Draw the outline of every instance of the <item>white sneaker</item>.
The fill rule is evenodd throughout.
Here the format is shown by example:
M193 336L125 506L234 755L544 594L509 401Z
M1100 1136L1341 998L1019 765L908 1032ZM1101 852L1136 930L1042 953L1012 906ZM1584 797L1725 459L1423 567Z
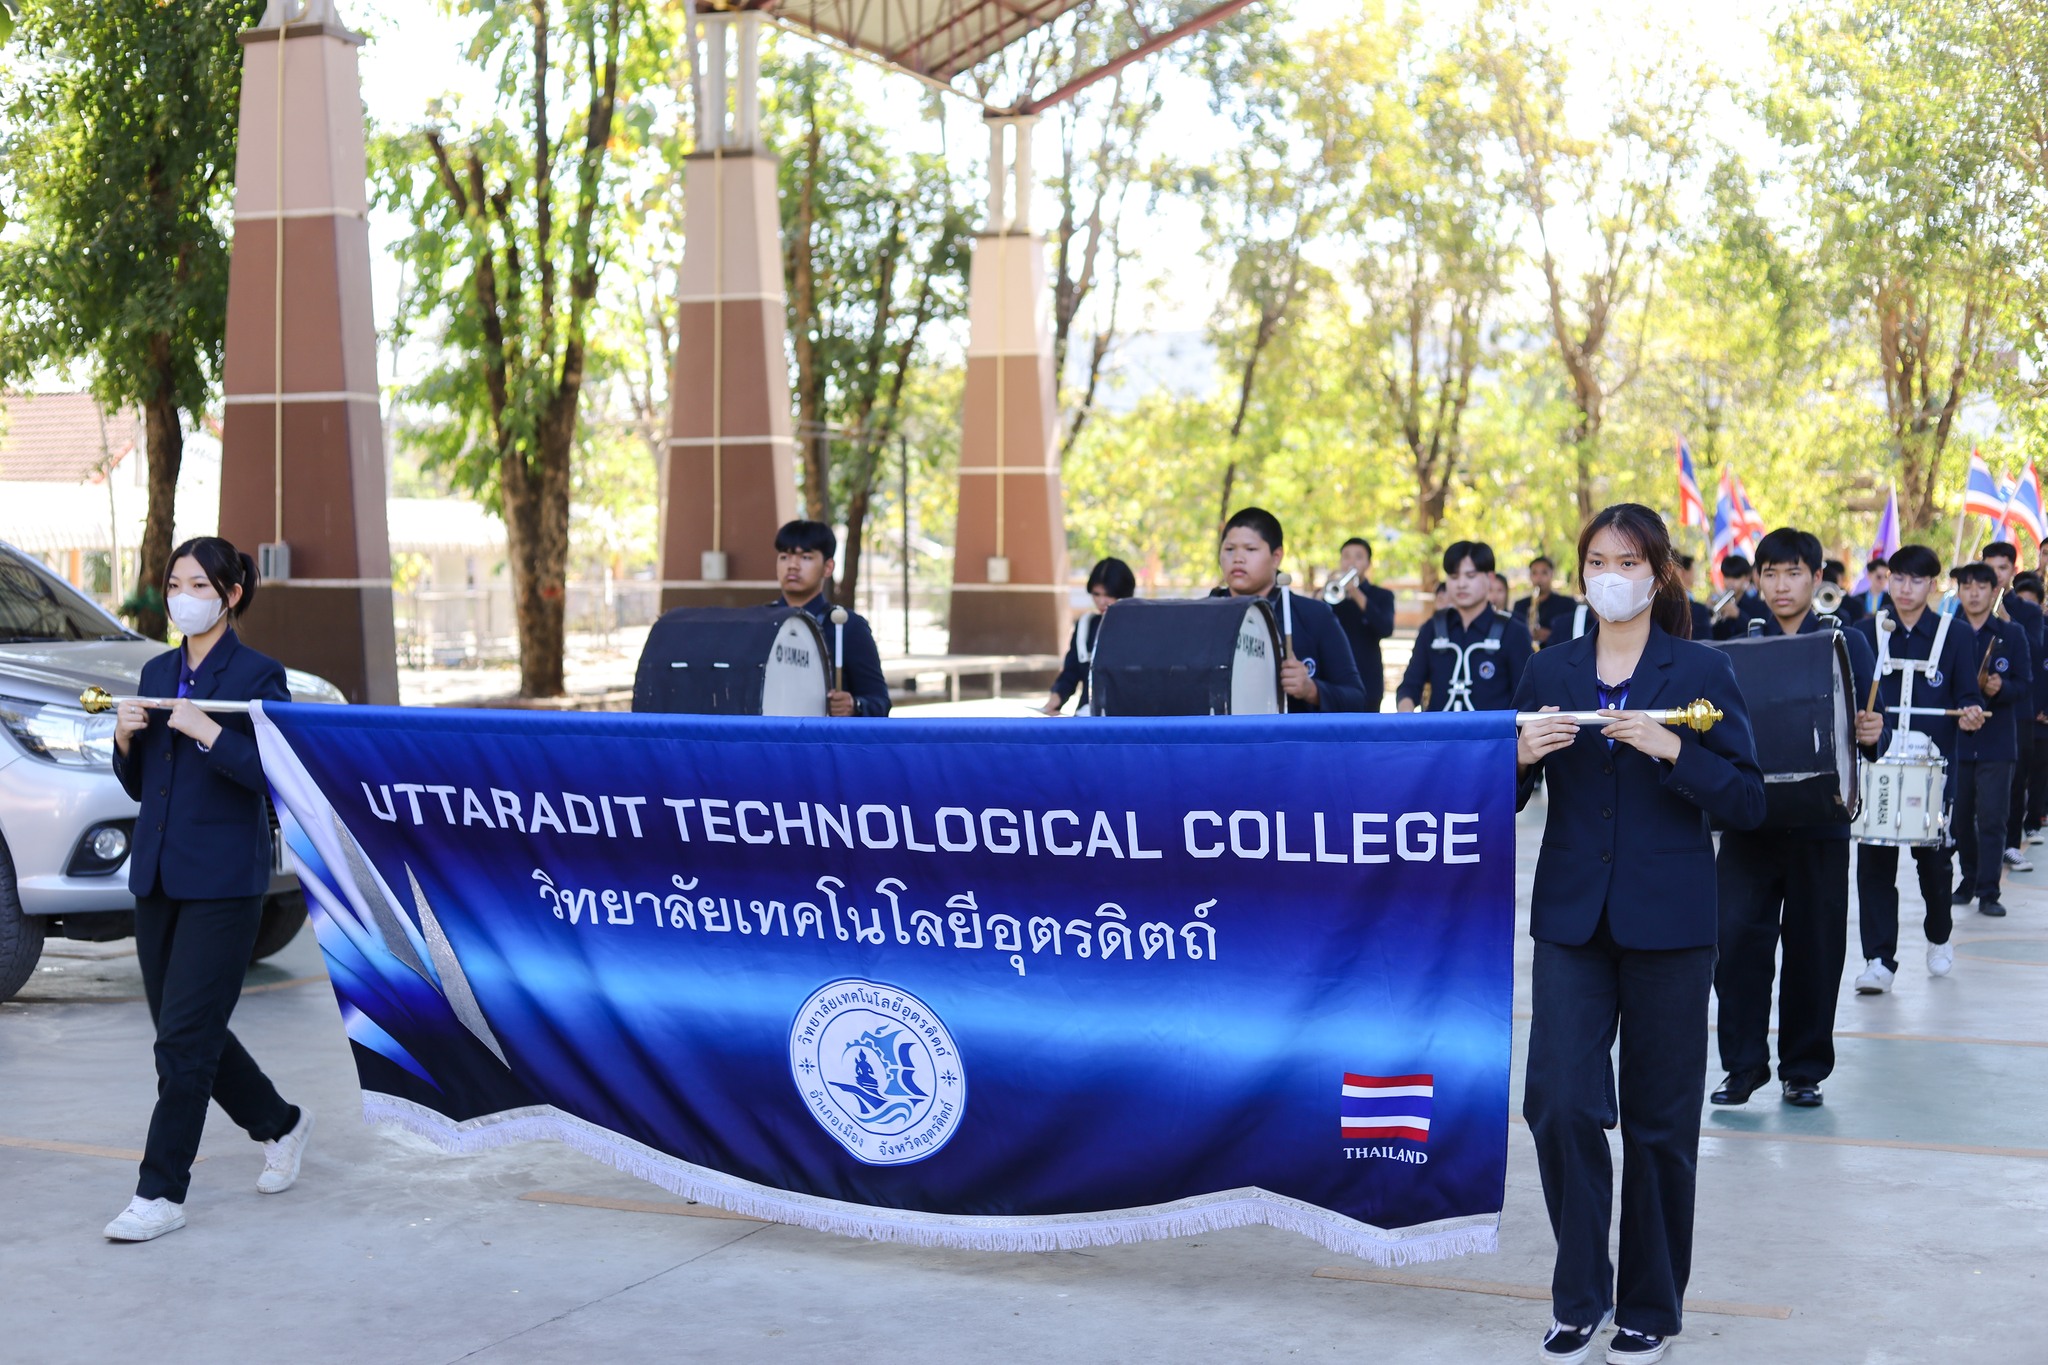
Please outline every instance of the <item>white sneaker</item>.
M1868 959L1865 970L1853 981L1858 994L1872 995L1886 993L1893 981L1894 973L1886 967L1881 959Z
M1952 944L1928 945L1926 958L1928 972L1932 977L1945 977L1951 971L1954 959L1954 952Z
M184 1227L186 1223L182 1205L162 1198L145 1199L138 1195L132 1198L128 1206L104 1228L104 1236L111 1240L134 1242L148 1241Z
M2028 872L2034 870L2033 865L2020 848L2010 848L2004 851L2003 859L2006 866L2013 871L2022 872Z
M313 1122L313 1114L309 1107L300 1106L301 1117L294 1128L283 1137L264 1143L265 1166L257 1181L256 1189L265 1195L289 1190L299 1176L302 1160Z

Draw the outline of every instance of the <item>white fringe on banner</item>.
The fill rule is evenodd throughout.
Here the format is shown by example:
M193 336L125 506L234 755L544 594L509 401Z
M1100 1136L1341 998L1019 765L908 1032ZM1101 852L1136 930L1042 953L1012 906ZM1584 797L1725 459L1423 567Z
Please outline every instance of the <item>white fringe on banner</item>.
M1259 1223L1306 1236L1335 1252L1360 1257L1381 1266L1402 1266L1497 1250L1498 1215L1480 1215L1386 1231L1304 1202L1252 1187L1150 1206L1099 1213L1013 1217L946 1215L882 1208L778 1190L686 1162L546 1105L506 1111L459 1123L418 1103L383 1093L364 1091L365 1121L387 1122L419 1134L450 1153L473 1153L528 1140L556 1140L626 1173L691 1200L755 1219L870 1240L974 1251L1026 1253L1068 1250L1204 1234Z

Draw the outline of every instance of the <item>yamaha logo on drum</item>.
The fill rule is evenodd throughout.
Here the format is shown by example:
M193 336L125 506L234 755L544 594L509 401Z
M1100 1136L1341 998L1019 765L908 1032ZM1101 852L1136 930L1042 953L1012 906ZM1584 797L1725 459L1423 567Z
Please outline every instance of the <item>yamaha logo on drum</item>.
M773 652L773 661L777 664L786 664L801 668L808 668L812 662L812 654L807 648L777 640Z
M875 1166L903 1165L923 1160L943 1148L965 1117L966 1083L962 1062L949 1030L925 1002L898 987L847 977L818 988L797 1011L790 1033L791 1073L808 1112L857 1160Z
M1266 646L1264 640L1246 631L1238 636L1237 648L1239 653L1253 658L1262 659L1266 657Z

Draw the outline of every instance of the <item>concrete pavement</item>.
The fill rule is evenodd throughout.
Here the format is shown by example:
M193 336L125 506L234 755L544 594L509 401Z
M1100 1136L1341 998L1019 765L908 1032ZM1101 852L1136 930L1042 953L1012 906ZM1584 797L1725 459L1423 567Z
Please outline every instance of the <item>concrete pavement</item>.
M109 1245L99 1229L126 1202L153 1092L147 1017L127 945L60 945L21 999L0 1009L0 1359L28 1362L617 1362L912 1358L918 1360L1487 1362L1534 1360L1552 1251L1527 1130L1513 1124L1502 1251L1389 1274L1269 1228L1077 1253L1005 1256L868 1244L712 1214L550 1143L451 1158L406 1133L361 1123L353 1069L310 932L252 974L235 1028L288 1094L320 1115L300 1184L280 1197L254 1193L261 1151L213 1113L182 1231L149 1245ZM1695 1300L1671 1360L1701 1364L2048 1360L2048 871L2014 877L2003 922L1960 913L1954 976L1930 981L1911 925L1895 995L1841 1001L1840 1064L1820 1111L1789 1110L1768 1090L1739 1110L1710 1110L1702 1150ZM1526 896L1541 812L1521 822L1521 889ZM1526 1013L1527 941L1522 939L1518 1013Z

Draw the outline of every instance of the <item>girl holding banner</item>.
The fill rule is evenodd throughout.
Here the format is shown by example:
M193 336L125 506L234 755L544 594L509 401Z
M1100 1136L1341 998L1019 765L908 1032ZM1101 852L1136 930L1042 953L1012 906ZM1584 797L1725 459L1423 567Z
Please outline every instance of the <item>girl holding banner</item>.
M1558 1250L1553 1277L1553 1322L1539 1353L1549 1362L1584 1362L1610 1315L1618 1326L1605 1355L1609 1362L1656 1362L1681 1328L1681 1304L1690 1269L1697 1148L1707 1065L1707 1007L1717 940L1716 878L1709 818L1735 829L1754 828L1764 817L1764 789L1746 710L1726 656L1689 640L1692 618L1665 523L1648 507L1617 503L1594 516L1579 538L1581 578L1597 627L1586 635L1534 656L1516 692L1517 711L1616 710L1596 734L1566 714L1531 720L1518 733L1519 802L1525 805L1542 776L1549 790L1548 818L1532 894L1533 1010L1524 1102ZM1608 1255L1613 1179L1606 1132L1620 1119L1624 1151L1619 1279ZM1697 700L1709 701L1724 718L1702 734L1676 731L1645 713ZM1609 1055L1620 1033L1619 1096Z

